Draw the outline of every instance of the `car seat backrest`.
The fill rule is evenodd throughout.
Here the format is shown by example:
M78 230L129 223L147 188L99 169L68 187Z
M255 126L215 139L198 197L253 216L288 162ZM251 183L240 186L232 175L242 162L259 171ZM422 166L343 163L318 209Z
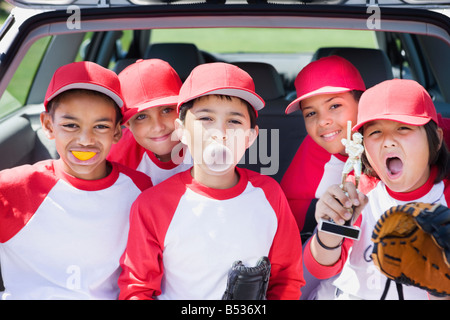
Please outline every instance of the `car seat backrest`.
M38 161L57 157L57 155L53 140L48 140L40 128L37 132L34 130L29 119L25 116L17 116L9 119L2 123L2 132L0 135L0 153L7 156L0 157L0 170L6 169L25 164L32 164Z
M15 117L5 121L2 125L2 133L0 136L0 149L3 155L9 155L0 157L0 170L13 167L19 165L30 163L36 139L36 133L32 128L30 123L25 117Z
M259 134L258 138L245 155L242 166L254 171L271 176L279 182L290 163L298 147L306 135L306 131L302 117L298 112L292 114L286 115L285 110L290 101L286 99L286 92L283 86L283 82L281 77L277 70L270 64L261 62L233 62L233 64L248 72L254 80L256 92L264 99L266 104L264 108L258 112L257 122L259 129Z
M188 43L153 43L148 48L144 57L146 59L157 58L166 61L173 67L180 77L183 82L188 76L194 67L195 67L206 62L205 61L200 51L195 44Z
M366 89L385 80L393 79L393 75L392 66L385 52L379 49L365 48L341 47L324 47L318 49L314 54L312 60L316 60L325 56L336 55L343 57L352 63L359 71L366 85Z
M275 68L270 64L262 62L233 62L233 64L246 71L253 79L255 83L255 88L257 93L266 101L273 100L285 97L285 92L282 81L281 77Z
M136 62L138 60L134 58L126 58L124 59L117 60L117 61L112 70L117 74L118 74L122 71L128 66Z

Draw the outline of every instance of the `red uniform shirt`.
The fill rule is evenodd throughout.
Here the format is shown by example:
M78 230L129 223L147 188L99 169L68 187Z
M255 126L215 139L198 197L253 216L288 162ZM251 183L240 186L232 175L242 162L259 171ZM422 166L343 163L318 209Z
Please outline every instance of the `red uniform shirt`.
M272 266L267 297L271 299L299 299L301 287L304 283L302 274L301 243L298 231L285 197L276 181L269 177L244 169L237 168L240 178L237 185L228 189L215 189L209 188L193 180L189 170L176 175L143 193L136 201L132 209L129 242L121 263L123 270L119 280L121 291L120 299L221 299L226 288L228 272L235 261L240 260L246 266L253 267L261 256L268 256Z

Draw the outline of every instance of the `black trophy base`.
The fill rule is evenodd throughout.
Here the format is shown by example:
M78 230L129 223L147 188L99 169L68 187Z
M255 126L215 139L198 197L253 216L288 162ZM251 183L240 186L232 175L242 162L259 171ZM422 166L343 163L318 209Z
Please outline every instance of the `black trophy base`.
M339 225L335 223L332 221L322 219L319 223L318 229L321 231L332 234L338 235L356 240L359 240L361 231L358 227L351 226Z

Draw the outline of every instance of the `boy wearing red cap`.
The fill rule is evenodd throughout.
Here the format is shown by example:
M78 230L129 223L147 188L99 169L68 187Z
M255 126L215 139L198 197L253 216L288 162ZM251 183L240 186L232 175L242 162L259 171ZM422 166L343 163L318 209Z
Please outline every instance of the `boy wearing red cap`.
M120 163L147 174L152 180L153 186L175 174L186 170L192 166L192 160L188 151L179 141L174 132L175 126L174 122L177 117L176 107L181 81L174 69L165 61L158 59L141 60L141 59L124 69L119 75L123 95L126 102L123 108L124 117L122 122L126 127L123 131L123 136L119 142L112 147L108 159Z
M44 103L46 111L41 114L42 127L49 138L54 140L60 159L43 161L33 164L0 171L0 258L5 289L3 299L118 299L117 279L119 274L119 259L126 245L130 207L139 194L151 185L150 179L145 175L118 164L105 161L111 145L119 140L121 135L120 121L122 116L120 108L123 104L119 79L115 73L92 62L77 62L60 67L54 74L47 91Z
M362 133L365 150L363 161L366 167L366 174L376 177L378 182L374 188L365 195L357 191L354 183L346 182L344 187L348 195L337 185L330 186L317 203L315 216L317 221L323 218L331 219L340 225L350 218L348 211L352 203L357 205L354 210L356 220L355 224L361 228L361 235L358 241L319 231L313 237L305 249L305 264L310 272L318 278L327 278L339 274L333 283L337 288L336 299L427 299L432 298L426 291L414 286L397 286L397 290L388 287L390 280L381 273L374 264L370 256L373 248L371 237L376 223L382 214L393 206L405 204L409 202L439 203L447 207L450 197L448 174L448 152L443 136L443 131L438 125L439 119L431 99L426 90L415 81L395 79L383 82L367 90L360 99L357 124L352 130ZM317 295L320 300L320 290Z
M297 228L285 197L278 184L271 178L236 166L245 151L256 138L258 128L255 123L257 111L264 107L264 101L256 94L253 79L238 67L224 63L202 64L194 69L181 88L178 103L177 133L181 141L188 146L194 161L193 168L170 178L145 192L136 201L132 208L129 241L121 263L123 271L118 281L121 289L120 299L221 299L226 289L228 272L235 261L241 261L246 267L253 267L261 257L269 257L271 270L267 293L267 299L299 299L302 284L301 244Z

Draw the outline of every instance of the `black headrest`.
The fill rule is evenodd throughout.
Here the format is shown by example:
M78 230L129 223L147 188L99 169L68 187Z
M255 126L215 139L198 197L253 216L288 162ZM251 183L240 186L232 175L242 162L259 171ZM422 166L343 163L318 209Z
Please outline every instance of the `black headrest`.
M193 68L201 64L205 63L204 59L201 53L195 45L190 43L154 43L149 46L144 57L145 59L156 58L166 61L173 67L183 82L188 77Z
M268 101L281 98L285 96L285 92L280 74L277 71L271 64L260 62L234 62L232 63L247 72L254 79L256 93L257 93L266 101Z
M313 61L323 57L331 55L338 55L350 61L359 71L364 81L367 88L369 88L383 81L393 79L392 66L385 52L379 49L365 48L339 47L327 47L318 49L313 56Z

